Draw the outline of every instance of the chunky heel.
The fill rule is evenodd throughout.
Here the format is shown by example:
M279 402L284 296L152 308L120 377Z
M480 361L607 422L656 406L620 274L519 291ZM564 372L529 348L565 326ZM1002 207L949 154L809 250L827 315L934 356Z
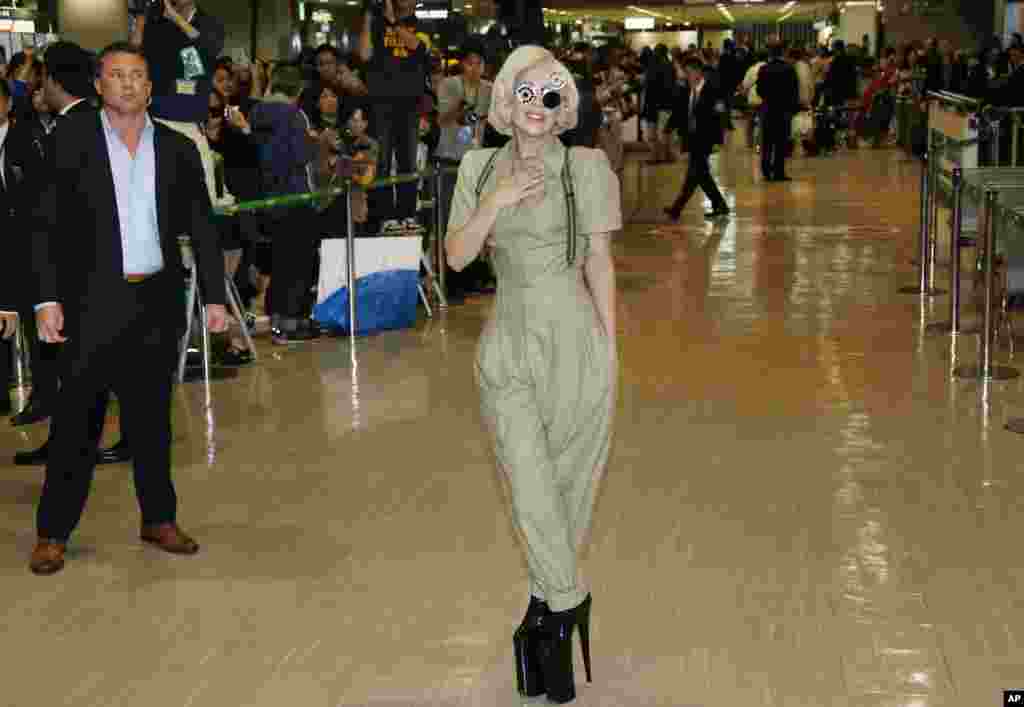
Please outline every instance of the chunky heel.
M577 610L578 614L578 623L583 660L588 683L592 683L591 659L590 646L590 613L592 602L591 594L587 597Z
M567 611L550 613L541 620L543 640L541 647L543 677L549 701L560 704L574 701L576 694L574 676L572 639L575 628L580 626L581 640L588 683L591 679L589 633L589 620L592 601L589 595L580 605Z
M513 639L515 654L517 687L519 694L525 697L536 697L546 693L541 660L541 624L545 615L549 613L547 604L531 596L529 607L522 622L515 632Z
M574 701L576 695L575 688L573 665L572 635L575 625L571 610L568 617L562 617L552 613L551 618L556 617L547 628L549 632L542 647L542 655L543 673L548 700L558 704L563 704Z

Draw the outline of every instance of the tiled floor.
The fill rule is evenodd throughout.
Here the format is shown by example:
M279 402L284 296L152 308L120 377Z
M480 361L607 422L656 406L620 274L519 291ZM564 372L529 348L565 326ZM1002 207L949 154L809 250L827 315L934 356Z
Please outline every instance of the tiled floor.
M897 290L913 281L918 171L897 152L867 150L792 163L792 184L758 185L754 155L737 147L717 162L737 216L720 227L706 224L695 201L679 225L664 225L660 214L680 182L683 166L630 167L625 180L630 225L618 241L622 377L615 452L600 501L587 566L594 585L595 683L581 686L578 704L606 706L997 707L1003 688L1024 687L1024 565L1018 543L1024 530L1024 438L1001 429L1006 417L1024 413L1024 382L980 384L950 380L950 337L925 335L922 325L945 317L945 298L923 303ZM526 603L525 568L477 413L471 359L488 304L482 299L408 331L359 340L353 356L345 340L329 340L286 351L264 348L264 361L214 389L214 411L204 415L200 388L186 385L176 399L176 471L184 525L205 544L197 558L171 558L141 547L128 468L102 468L65 572L45 580L25 569L41 472L0 464L0 600L6 608L0 704L47 707L275 707L516 705L510 634ZM0 425L3 455L42 441L46 426L16 432ZM976 357L977 337L959 342L960 360Z

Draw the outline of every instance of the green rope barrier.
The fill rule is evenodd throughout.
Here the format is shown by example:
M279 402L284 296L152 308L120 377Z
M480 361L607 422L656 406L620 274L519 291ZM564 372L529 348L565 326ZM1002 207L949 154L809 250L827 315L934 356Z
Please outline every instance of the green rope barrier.
M256 200L252 200L215 208L214 214L220 216L234 216L244 212L251 212L314 203L326 206L338 196L345 194L351 185L351 180L345 180L343 185L300 194L283 195ZM377 179L362 188L369 190L414 182L440 174L456 174L458 170L454 167L446 167L440 170L429 169L417 173Z

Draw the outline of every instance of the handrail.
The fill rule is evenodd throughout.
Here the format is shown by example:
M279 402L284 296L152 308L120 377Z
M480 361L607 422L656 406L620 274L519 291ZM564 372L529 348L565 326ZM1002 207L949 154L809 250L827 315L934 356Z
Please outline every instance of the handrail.
M352 185L351 179L346 179L342 185L304 193L283 195L248 201L213 208L215 215L232 216L242 213L305 204L344 195ZM439 170L431 169L409 174L380 178L367 185L359 185L364 189L373 189L418 181L421 179L435 176L439 173L446 174L455 174L458 170L454 167L444 167Z
M954 93L947 91L941 90L928 92L926 97L938 99L938 100L963 106L973 106L976 110L982 106L982 101L960 94Z

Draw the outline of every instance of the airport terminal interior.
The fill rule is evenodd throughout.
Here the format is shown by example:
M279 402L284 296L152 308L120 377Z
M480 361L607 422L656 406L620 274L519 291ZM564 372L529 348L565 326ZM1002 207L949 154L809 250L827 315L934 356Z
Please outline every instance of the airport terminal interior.
M711 161L733 216L708 222L698 197L673 224L662 213L680 187L686 163L651 166L631 153L622 178L625 227L613 240L618 289L620 370L613 450L583 564L593 595L594 682L586 685L576 645L577 704L613 707L980 707L1002 704L1002 690L1024 687L1024 572L1021 555L1024 438L1004 425L1024 413L1024 378L984 382L954 377L954 367L979 361L980 336L939 334L927 326L948 318L948 296L923 297L899 291L917 282L920 162L898 149L841 149L836 155L792 158L789 183L765 184L739 129ZM128 707L505 706L545 703L517 696L511 637L528 599L526 566L484 428L473 378L475 347L494 297L482 295L421 317L413 329L278 348L259 338L260 360L233 379L213 382L208 412L202 383L188 383L175 390L173 462L183 525L203 546L196 557L173 557L140 544L130 466L102 466L63 573L42 579L26 571L43 469L11 466L8 453L43 443L47 426L0 427L1 595L7 661L2 690L5 705ZM978 321L980 290L974 285L973 250L963 251L963 328ZM995 362L1024 369L1003 338L996 340ZM950 272L940 250L935 279L945 289ZM117 408L107 420L107 442L117 439Z

